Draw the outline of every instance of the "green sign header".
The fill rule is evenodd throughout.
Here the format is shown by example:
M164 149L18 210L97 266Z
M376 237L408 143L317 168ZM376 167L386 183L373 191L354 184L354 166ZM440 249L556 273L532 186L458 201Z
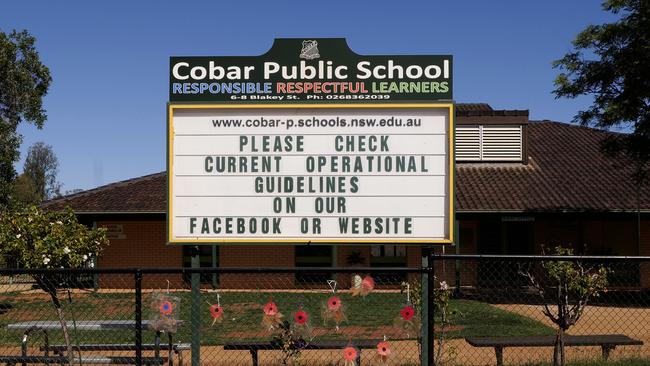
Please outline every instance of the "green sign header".
M170 77L169 102L202 102L261 101L265 102L304 101L314 102L321 101L351 102L370 101L450 101L452 97L452 55L423 55L369 56L359 55L350 50L345 39L276 39L270 50L261 56L170 57Z

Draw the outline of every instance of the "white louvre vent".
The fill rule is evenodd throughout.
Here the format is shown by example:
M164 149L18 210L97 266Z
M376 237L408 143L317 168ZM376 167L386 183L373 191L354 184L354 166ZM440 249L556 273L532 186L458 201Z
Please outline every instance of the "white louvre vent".
M523 150L522 125L461 125L456 127L455 144L456 161L522 161Z
M481 161L481 153L480 144L481 146L480 126L476 125L464 125L462 126L457 126L455 132L455 152L456 160L461 161Z

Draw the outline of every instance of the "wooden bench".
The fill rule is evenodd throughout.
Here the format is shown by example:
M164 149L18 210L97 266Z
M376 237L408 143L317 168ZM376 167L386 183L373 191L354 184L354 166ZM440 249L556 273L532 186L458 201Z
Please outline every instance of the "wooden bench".
M64 353L67 347L63 345L50 346L48 330L61 330L61 325L59 321L31 321L8 324L6 329L15 330L24 330L21 345L21 356L0 356L0 363L7 363L8 365L34 363L62 363L56 360L64 359L64 364L68 359ZM189 349L188 344L173 345L173 333L167 333L168 343L160 344L161 332L151 328L151 321L142 321L142 330L155 331L155 343L147 346L146 350L153 350L155 353L154 357L141 357L142 363L146 365L161 365L168 361L169 366L173 366L172 351L179 355L179 362L182 366L182 349ZM87 320L83 321L68 322L74 329L94 331L113 331L136 330L136 322L131 320ZM129 356L105 356L101 355L81 356L75 355L75 360L87 364L134 364L137 357ZM83 350L105 351L118 350L136 350L135 344L84 344L78 346L74 345L72 349ZM27 356L27 344L29 336L35 332L42 332L44 345L40 350L45 352L44 356ZM167 357L159 357L162 349L169 351ZM57 352L58 356L49 356L50 351ZM184 321L178 320L178 326L182 325Z
M496 356L497 366L503 366L503 352L504 348L513 347L549 347L554 346L556 336L524 336L522 337L468 337L464 339L471 345L475 347L487 347L494 348ZM610 334L608 335L565 335L565 346L600 346L602 350L602 356L606 361L611 353L617 346L628 345L643 345L643 342L620 334Z
M281 350L282 346L277 343L268 341L264 342L234 342L223 345L224 350L248 350L250 353L252 358L253 366L258 366L258 351L263 350ZM308 343L303 347L296 347L296 349L312 350L323 349L343 349L350 343L347 341L317 341L315 342ZM371 349L376 348L380 340L364 340L362 341L355 341L353 344L359 351L356 362L356 365L361 365L361 349Z
M156 360L160 358L159 351L172 351L177 355L179 366L183 366L183 352L190 349L191 345L187 343L178 343L176 344L143 344L141 348L142 351L155 351L154 358L148 358L151 360ZM135 351L136 349L135 344L83 344L79 345L72 345L72 349L79 352L84 351ZM67 352L67 345L49 345L40 347L40 350L45 352L52 351L57 355L62 356ZM143 364L147 364L144 360L143 356ZM173 364L171 361L169 365Z
M13 366L17 364L46 364L44 365L55 364L64 365L69 363L68 358L63 356L0 356L0 364L3 363L9 366ZM76 363L87 364L113 364L132 365L136 363L136 357L110 356L104 357L74 357ZM166 361L166 359L162 357L142 357L141 360L143 365L163 365Z
M50 363L55 364L64 364L68 363L68 359L66 357L44 356L0 356L0 364L4 364L8 366L13 366L19 363L24 365L27 364L42 364L49 365Z

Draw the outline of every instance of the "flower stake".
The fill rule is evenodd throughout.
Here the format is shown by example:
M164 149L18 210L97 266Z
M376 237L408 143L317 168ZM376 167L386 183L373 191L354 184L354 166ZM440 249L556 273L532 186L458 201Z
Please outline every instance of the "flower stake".
M171 302L169 301L162 301L162 302L159 307L160 314L164 316L166 316L172 314L173 310L173 306Z
M390 354L391 356L391 351L389 342L387 341L385 335L384 337L384 341L378 343L377 346L377 353L380 359L382 364L387 364Z
M411 335L418 335L420 330L420 318L415 316L415 309L411 303L410 298L410 286L411 285L407 284L407 295L406 304L400 309L399 314L394 321L394 326L399 329L405 333L407 338L410 338Z
M374 289L375 285L375 281L371 276L367 275L362 280L359 284L354 284L350 290L353 297L354 296L360 296L364 297L371 293Z
M344 366L356 366L357 364L357 360L359 355L359 351L355 346L350 343L343 349L343 352Z
M332 295L327 300L324 305L324 309L322 313L323 320L325 324L333 322L335 324L335 328L337 332L340 330L340 324L348 320L345 313L343 304L339 296L336 295L336 281L332 280L328 280L328 284L332 291Z
M211 318L213 319L212 324L213 327L215 323L222 323L224 318L224 310L220 303L220 296L221 295L217 294L217 302L216 304L212 304L209 309Z
M297 311L293 315L294 322L293 326L294 332L298 337L304 340L310 341L312 338L311 332L311 328L309 324L309 316L307 312L303 308L301 304Z
M369 294L370 292L374 290L375 284L375 283L374 279L370 276L366 276L362 281L361 287L362 291L361 295L365 296Z
M262 319L262 323L265 328L269 330L273 330L281 324L282 320L283 314L279 312L277 305L270 299L262 308L264 314Z
M172 333L176 332L178 322L176 318L179 312L180 298L167 294L162 294L152 294L150 303L150 307L154 314L155 314L151 324L152 329L162 332L170 332Z

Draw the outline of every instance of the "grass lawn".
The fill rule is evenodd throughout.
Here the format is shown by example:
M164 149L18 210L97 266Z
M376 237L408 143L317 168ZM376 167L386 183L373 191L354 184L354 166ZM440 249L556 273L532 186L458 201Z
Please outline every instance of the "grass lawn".
M533 319L500 309L496 307L483 302L467 300L452 300L450 304L450 311L458 313L451 316L453 326L463 326L464 328L460 330L449 332L451 338L462 338L470 336L521 336L544 335L555 335L555 330Z
M292 314L301 306L308 312L311 325L318 339L379 339L384 334L394 340L405 337L392 326L404 302L404 295L397 293L374 293L365 298L353 297L344 292L340 294L349 321L342 324L340 332L336 332L332 324L324 325L321 313L330 295L325 293L277 293L239 291L222 293L221 302L224 308L225 318L223 322L212 326L208 306L216 301L216 293L201 293L201 331L202 343L206 345L222 344L234 340L267 340L272 338L272 334L261 326L262 305L272 298L286 318L292 320ZM447 333L452 338L471 336L510 335L540 335L555 334L552 329L532 319L500 309L488 304L469 300L452 300L450 304L453 329ZM0 295L0 330L0 345L18 345L22 332L6 330L6 325L14 322L33 320L58 320L48 296L43 294L5 294ZM79 320L118 319L134 319L133 294L90 293L72 294L72 304L68 303L65 295L67 318ZM82 343L112 343L133 342L133 332L117 331L71 331L72 337ZM180 298L180 312L178 317L186 322L174 337L175 341L189 342L191 338L190 316L191 310L189 292L171 293ZM144 319L152 319L155 313L148 305L149 294L144 294ZM50 333L51 343L62 343L62 335L59 331ZM153 332L144 332L145 342L153 342Z

